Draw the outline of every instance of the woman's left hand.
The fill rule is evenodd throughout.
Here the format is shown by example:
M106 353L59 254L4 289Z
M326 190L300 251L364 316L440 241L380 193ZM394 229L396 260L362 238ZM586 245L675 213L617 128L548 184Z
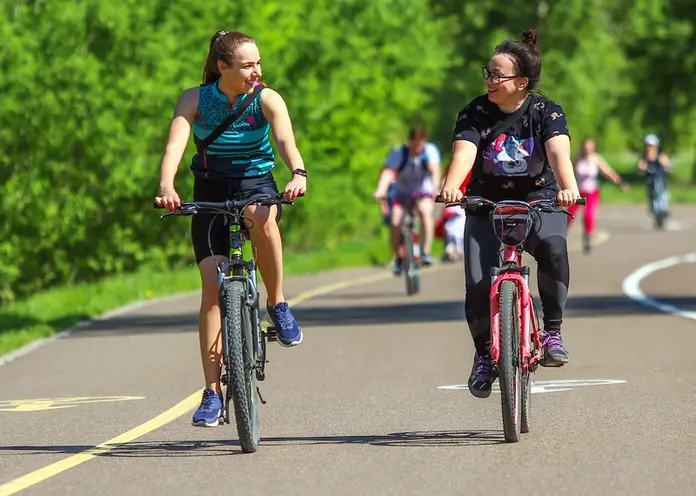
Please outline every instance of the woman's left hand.
M287 185L284 191L284 197L286 201L291 201L295 200L299 196L305 194L307 188L306 183L306 178L302 176L296 175Z
M557 200L560 206L566 208L571 206L575 204L577 200L581 198L580 193L576 190L564 189L559 192L557 196Z

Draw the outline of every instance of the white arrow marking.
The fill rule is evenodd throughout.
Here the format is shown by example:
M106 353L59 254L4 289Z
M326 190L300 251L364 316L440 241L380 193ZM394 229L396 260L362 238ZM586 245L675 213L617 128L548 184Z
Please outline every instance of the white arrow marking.
M569 391L573 389L581 387L614 385L626 383L625 380L559 380L555 381L536 381L532 383L531 393L535 394L544 393L549 393L565 391ZM447 390L468 390L468 385L449 385L437 387L438 389ZM495 383L492 388L493 393L499 393L500 391L498 383Z

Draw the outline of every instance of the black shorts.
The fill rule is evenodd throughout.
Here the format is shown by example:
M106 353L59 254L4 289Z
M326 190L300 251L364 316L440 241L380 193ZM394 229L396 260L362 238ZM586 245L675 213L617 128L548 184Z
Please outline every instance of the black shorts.
M256 177L225 180L210 180L196 177L194 184L194 201L207 201L216 202L228 200L242 200L258 193L266 193L273 194L278 193L278 189L271 172L264 175ZM200 213L192 217L191 235L197 264L209 256L215 255L228 257L230 252L229 227L223 224L223 216L212 213ZM280 220L281 209L279 204L277 220ZM208 242L210 231L210 247Z

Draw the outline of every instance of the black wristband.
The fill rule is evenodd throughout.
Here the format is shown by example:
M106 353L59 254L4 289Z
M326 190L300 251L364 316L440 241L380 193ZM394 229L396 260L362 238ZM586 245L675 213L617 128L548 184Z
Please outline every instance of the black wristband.
M294 175L298 175L302 176L306 178L307 177L307 173L306 170L300 169L296 169L292 171L293 176Z

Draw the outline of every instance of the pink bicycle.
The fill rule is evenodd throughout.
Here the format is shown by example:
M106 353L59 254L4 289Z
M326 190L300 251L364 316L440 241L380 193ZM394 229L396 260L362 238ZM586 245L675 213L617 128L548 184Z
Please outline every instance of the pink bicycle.
M522 265L522 255L525 243L533 226L533 211L562 212L571 217L571 213L560 207L555 199L528 202L506 200L496 203L480 197L463 197L461 202L446 205L457 205L472 210L486 208L491 210L490 216L496 236L502 245L501 265L491 269L490 311L491 317L491 356L498 374L501 397L504 437L507 442L519 442L520 433L528 433L531 402L531 375L537 368L542 358L542 353L536 311L529 286L530 267ZM586 199L580 199L576 203L584 205Z

